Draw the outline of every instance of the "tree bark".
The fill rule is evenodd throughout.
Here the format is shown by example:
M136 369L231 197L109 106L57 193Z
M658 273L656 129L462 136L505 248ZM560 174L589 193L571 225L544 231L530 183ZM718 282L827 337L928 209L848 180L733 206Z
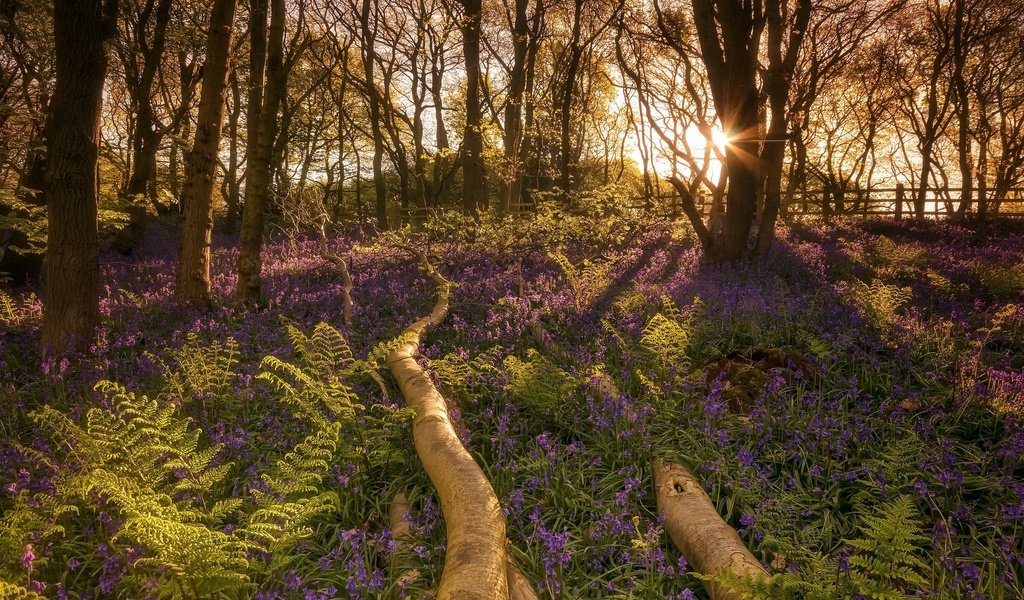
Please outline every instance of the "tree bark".
M382 123L381 99L376 86L375 67L376 56L375 52L376 28L371 26L371 15L374 4L371 0L363 0L359 13L362 58L364 75L364 89L367 99L373 149L373 171L377 228L381 230L388 230L387 199L383 170L384 138Z
M723 231L716 241L711 258L717 261L734 261L746 255L751 226L755 217L761 170L758 139L759 99L757 80L758 61L755 56L760 45L761 29L748 9L737 2L709 0L691 0L703 61L707 69L715 108L724 131L731 141L726 147L724 164L729 178Z
M437 595L438 600L467 600L484 599L505 600L509 597L505 529L504 518L496 495L485 475L461 442L452 425L446 402L416 359L425 334L446 318L451 285L427 262L425 255L421 255L427 274L438 286L438 296L431 314L418 320L407 328L400 338L405 342L386 357L385 363L398 383L406 402L416 413L413 423L414 444L426 472L437 491L445 521L448 541L444 567Z
M118 4L113 0L54 0L55 76L56 82L50 116L52 125L44 189L48 208L48 243L46 251L47 274L42 325L42 345L44 357L81 349L89 344L100 321L99 290L97 201L98 191L97 163L102 95L107 65L105 42L112 32Z
M438 45L437 50L432 57L430 92L434 108L435 134L435 142L436 152L433 163L432 176L433 180L434 194L429 203L434 207L447 205L450 189L447 173L449 160L447 155L450 147L446 126L444 120L444 109L443 86L445 67L445 60L443 52L443 45Z
M463 208L467 214L476 215L478 210L487 208L488 200L487 188L483 152L482 112L479 95L481 70L480 59L480 31L482 11L481 0L462 0L464 12L462 23L463 44L465 60L466 80L466 121L464 130L462 159L463 179Z
M701 485L689 471L680 465L670 465L655 461L652 466L654 475L658 513L665 517L664 526L673 542L697 572L711 576L723 574L727 575L763 579L768 577L767 573L739 537L735 530L726 523L719 514ZM742 600L746 595L733 593L711 580L705 580L704 584L712 600Z
M253 154L247 158L247 179L241 226L237 289L238 296L245 304L258 305L261 300L262 245L266 212L271 192L273 155L278 129L278 113L286 90L287 74L283 62L283 54L286 8L284 0L271 0L271 12L263 103L259 110L258 133Z
M513 40L513 58L510 75L509 88L504 115L504 155L509 168L508 179L509 183L499 202L499 214L506 214L514 204L518 204L521 191L519 152L522 139L522 107L526 81L526 62L529 43L529 30L527 18L527 8L529 0L515 0L515 13L512 32Z
M951 48L953 71L951 78L955 101L953 105L956 113L958 128L957 148L958 152L958 164L961 176L960 203L955 213L961 217L970 212L973 201L974 175L974 166L972 156L971 133L971 105L965 73L967 57L971 50L969 26L967 20L965 0L954 0L953 5L954 21Z
M794 8L792 32L785 38L786 18L784 11L785 0L768 0L765 4L767 16L768 44L768 68L764 76L768 103L771 114L761 155L764 181L763 194L763 207L754 250L755 256L764 256L769 250L774 239L776 222L779 214L782 194L782 178L787 136L787 111L792 80L799 52L811 15L812 5L810 0L799 0Z
M230 40L235 18L236 0L214 0L207 39L207 54L204 68L197 127L192 149L186 161L184 189L181 202L185 218L182 229L176 278L175 299L181 303L208 307L211 299L210 251L213 222L213 194L230 62Z
M581 41L583 0L574 0L573 20L568 51L569 55L558 100L559 144L559 186L562 199L566 205L570 206L573 160L570 135L572 113L571 109L577 83L577 76L584 50Z
M227 135L228 139L228 158L223 196L227 209L223 226L224 231L235 234L240 219L241 209L241 185L239 149L240 121L242 111L241 94L240 86L236 71L232 69L229 81L230 97L227 123L228 127Z

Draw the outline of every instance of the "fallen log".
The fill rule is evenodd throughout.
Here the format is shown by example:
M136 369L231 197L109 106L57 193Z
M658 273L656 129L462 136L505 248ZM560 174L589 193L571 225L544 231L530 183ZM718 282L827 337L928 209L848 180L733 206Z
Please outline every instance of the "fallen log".
M653 461L652 466L656 491L658 513L665 516L664 526L673 542L696 572L709 576L726 575L765 580L769 575L739 537L735 530L724 521L697 479L684 466ZM541 350L560 361L579 367L546 330L538 318L529 323L534 342ZM594 369L589 380L590 387L600 398L607 400L618 396L619 392L615 383L602 369ZM704 585L712 600L743 600L743 595L732 591L714 580L705 580Z
M673 542L696 572L709 576L726 575L756 579L767 579L768 573L739 537L735 530L724 521L699 482L685 467L677 464L667 464L656 460L651 464L655 482L658 513L665 516L664 527ZM728 589L712 579L703 582L712 600L741 600L745 597Z
M399 548L405 547L408 542L403 538L411 532L412 524L410 518L410 504L407 495L403 492L397 492L388 508L389 523L392 537ZM509 592L509 600L539 600L537 595L529 581L515 564L509 556L506 565L506 576ZM413 580L419 576L419 570L408 570L396 579L400 582ZM392 570L397 570L398 566L392 561Z
M415 357L427 332L438 325L447 315L451 285L430 264L424 253L419 252L426 275L438 285L438 296L431 313L410 325L400 337L400 345L385 358L385 363L396 380L407 405L415 410L413 429L414 445L426 472L437 492L445 522L448 541L444 567L437 595L438 600L505 600L509 598L504 518L497 498L489 481L459 439L452 425L445 401Z
M506 568L506 573L508 584L510 600L540 600L530 583L515 564L509 558Z

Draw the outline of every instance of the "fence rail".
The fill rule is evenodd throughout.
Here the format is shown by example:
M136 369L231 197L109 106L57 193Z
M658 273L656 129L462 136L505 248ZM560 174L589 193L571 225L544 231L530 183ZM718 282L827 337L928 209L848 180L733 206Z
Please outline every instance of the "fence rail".
M915 199L919 190L912 188L895 187L848 191L839 198L835 193L820 190L796 191L788 202L784 199L780 211L782 218L812 218L834 216L890 217L900 218L916 216ZM661 194L648 197L641 196L631 198L630 203L617 208L644 212L667 217L680 217L684 213L677 194ZM935 188L926 191L923 217L935 219L957 217L955 209L959 204L961 190L957 188ZM1002 199L996 202L989 191L987 215L993 218L1010 219L1024 219L1024 188L1013 188L1006 191ZM399 216L404 221L421 221L434 215L461 209L456 206L426 207L410 206L399 209ZM707 217L711 209L710 197L699 194L695 201L701 216ZM533 201L511 205L510 212L523 214L534 211L537 207ZM982 191L975 189L971 191L972 209L968 214L976 214L977 201ZM825 209L826 201L831 209Z

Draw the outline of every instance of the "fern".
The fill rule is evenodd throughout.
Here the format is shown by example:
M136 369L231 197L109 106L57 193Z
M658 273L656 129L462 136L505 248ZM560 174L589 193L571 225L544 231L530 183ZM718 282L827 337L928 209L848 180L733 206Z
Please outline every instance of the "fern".
M504 366L508 376L507 390L514 396L518 404L545 419L559 421L567 417L572 408L569 399L573 398L573 392L580 382L578 378L571 375L531 348L525 361L511 355L505 359Z
M128 580L156 576L167 589L188 589L197 597L246 586L248 581L245 545L218 530L222 520L239 507L237 503L216 503L216 511L206 510L204 498L217 495L231 465L212 465L220 446L200 447L201 432L186 418L178 416L173 404L161 402L126 391L122 386L104 381L95 386L105 397L110 409L94 408L87 411L84 427L76 424L64 414L48 407L33 416L38 423L71 451L71 464L54 479L55 494L22 495L0 527L0 536L23 541L28 534L36 541L60 541L77 516L108 511L121 522L110 543L126 548L141 548L143 555L133 565L137 574ZM25 513L43 515L36 520Z
M113 541L125 540L145 547L150 554L135 561L134 568L154 574L162 580L165 588L172 588L177 582L187 582L186 587L197 597L208 597L223 591L245 588L249 581L246 548L240 541L224 533L199 524L152 514L139 514L128 519Z
M166 350L174 364L170 366L160 359L152 355L149 356L162 365L165 371L165 380L169 393L180 400L184 406L198 401L204 410L219 414L223 411L230 412L238 406L238 399L234 392L235 370L239 356L239 348L235 339L229 337L222 345L218 340L204 345L196 333L188 333L182 348Z
M571 292L576 309L581 309L594 299L608 284L609 265L605 263L598 263L587 260L583 261L579 266L575 265L561 252L556 250L548 252L549 257L556 263L562 272L568 288Z
M887 284L876 279L869 285L859 281L855 282L853 289L855 299L869 318L880 331L887 332L897 323L899 310L913 298L910 288Z
M282 459L278 461L272 471L262 475L266 490L255 488L251 491L257 505L239 532L240 537L246 539L249 549L269 558L263 570L274 571L284 568L296 558L287 551L302 540L312 535L313 531L309 524L316 516L326 513L338 505L338 494L332 491L322 491L322 478L334 459L342 440L342 427L340 423L333 423L307 437Z
M81 541L86 531L128 564L128 572L111 592L121 597L247 597L256 586L278 578L304 556L295 549L313 535L316 522L342 505L338 492L328 488L324 476L338 465L361 460L366 471L408 462L407 424L413 411L385 405L364 408L347 379L367 374L376 363L355 358L341 333L322 323L307 335L293 326L285 327L295 349L293 361L267 356L261 376L309 431L307 436L263 469L260 478L241 496L228 482L236 466L219 459L222 445L208 443L202 432L171 398L228 397L233 389L238 350L234 341L204 346L192 335L180 351L172 352L164 373L164 389L155 397L129 391L119 384L103 380L95 386L103 401L78 420L48 406L32 415L41 430L48 432L59 461L39 450L22 449L54 473L51 492L34 494L21 490L0 519L0 576L21 584L26 576L20 558L27 542L48 550L35 567L47 570L49 582L66 576L62 566L71 559L85 563L76 571L77 585L97 585L83 580L102 572L107 555L82 550ZM22 593L11 583L0 596Z
M391 351L403 342L401 338L377 345L365 360L355 358L344 336L329 324L319 323L309 335L289 324L286 329L297 358L296 362L288 362L274 356L265 356L258 379L266 381L282 401L292 406L297 417L310 424L314 432L332 432L337 426L343 439L351 440L350 444L338 444L338 459L354 459L360 456L368 469L402 460L408 456L403 427L415 416L411 410L376 404L369 411L348 381L370 375ZM366 431L377 432L372 436L365 436ZM311 443L316 433L305 441Z
M25 241L23 245L8 245L6 249L16 251L23 255L36 254L42 254L45 250L47 231L47 220L46 207L27 202L8 190L2 190L0 194L0 205L5 209L0 212L0 231L12 231L22 233Z
M975 268L975 272L984 288L997 297L1011 297L1020 295L1024 288L1024 261L1009 265L992 261L978 263Z
M293 407L298 417L312 423L319 428L326 427L333 420L337 419L350 424L354 422L357 412L364 408L359 402L357 394L341 379L329 375L323 378L316 377L310 370L284 361L274 356L264 357L261 365L264 370L256 377L269 383L272 389L278 393L282 400Z
M924 261L926 252L925 247L907 243L897 243L886 236L882 235L869 244L872 262L879 276L891 276L905 278L914 277Z
M456 353L449 353L440 359L431 361L430 370L446 387L457 393L466 393L471 381L477 373L470 361Z
M0 324L6 328L13 328L23 326L41 315L40 301L36 295L31 293L19 300L0 290Z
M767 578L757 580L728 573L698 577L714 582L738 597L753 600L829 600L835 598L863 598L879 600L900 600L911 597L928 586L928 568L920 555L928 539L921 530L920 518L909 496L902 496L897 500L882 506L876 515L862 515L861 537L845 541L853 551L848 560L850 568L846 576L839 577L840 570L836 562L816 553L791 547L786 554L799 555L796 570L776 573ZM769 537L762 544L762 550L776 545L789 546L789 542Z
M929 540L921 531L920 517L909 495L882 506L877 515L866 514L862 518L865 524L860 526L863 536L846 542L855 550L849 560L851 568L849 575L854 592L868 598L881 599L900 599L910 597L915 591L923 589L927 584L928 567L919 555L922 545Z
M303 367L310 370L316 370L322 372L329 376L341 378L350 375L356 362L349 345L340 331L326 323L322 322L317 324L308 336L292 324L286 324L286 333Z
M903 431L900 435L881 448L878 454L865 460L863 464L865 471L873 476L860 479L860 483L865 488L853 495L853 501L865 503L876 497L893 497L910 493L914 484L920 476L919 463L927 449L921 438L912 431Z
M669 370L679 366L689 365L688 353L691 337L691 326L692 320L691 313L682 313L668 297L662 299L663 305L662 312L655 314L644 328L641 337L641 344L650 354L655 363L663 370Z
M0 599L9 600L45 600L45 597L16 584L0 580Z

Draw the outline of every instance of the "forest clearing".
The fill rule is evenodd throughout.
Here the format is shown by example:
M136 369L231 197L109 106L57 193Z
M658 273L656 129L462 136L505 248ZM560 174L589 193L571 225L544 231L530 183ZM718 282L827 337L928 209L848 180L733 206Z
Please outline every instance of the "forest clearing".
M1024 600L1024 10L1009 0L0 0L0 599L251 600L627 600Z
M444 586L454 536L441 480L456 463L434 457L409 409L414 394L393 362L401 351L443 397L453 434L478 467L494 498L468 487L454 511L492 509L497 523L473 523L500 537L486 551L505 555L490 571L502 581L507 560L538 597L702 598L706 584L672 543L676 536L655 487L655 460L688 468L724 520L772 575L758 597L838 597L919 590L930 596L1015 598L1021 594L1024 435L1020 426L1024 397L1019 233L992 231L986 239L960 225L881 222L792 227L769 262L729 270L702 263L694 236L685 227L551 215L509 225L468 229L458 219L370 239L355 234L332 236L326 246L349 265L352 306L350 324L343 317L344 280L313 239L273 242L266 267L267 307L253 312L229 301L213 312L182 312L173 301L174 262L160 256L161 237L153 232L153 252L104 255L103 330L84 357L32 367L40 304L31 290L4 297L4 469L3 572L14 581L35 582L45 592L92 589L133 598L166 593L208 598L250 589L259 598L420 597ZM214 253L215 294L229 294L235 248L227 242ZM406 329L442 301L448 304L408 351ZM478 597L500 596L475 572Z

